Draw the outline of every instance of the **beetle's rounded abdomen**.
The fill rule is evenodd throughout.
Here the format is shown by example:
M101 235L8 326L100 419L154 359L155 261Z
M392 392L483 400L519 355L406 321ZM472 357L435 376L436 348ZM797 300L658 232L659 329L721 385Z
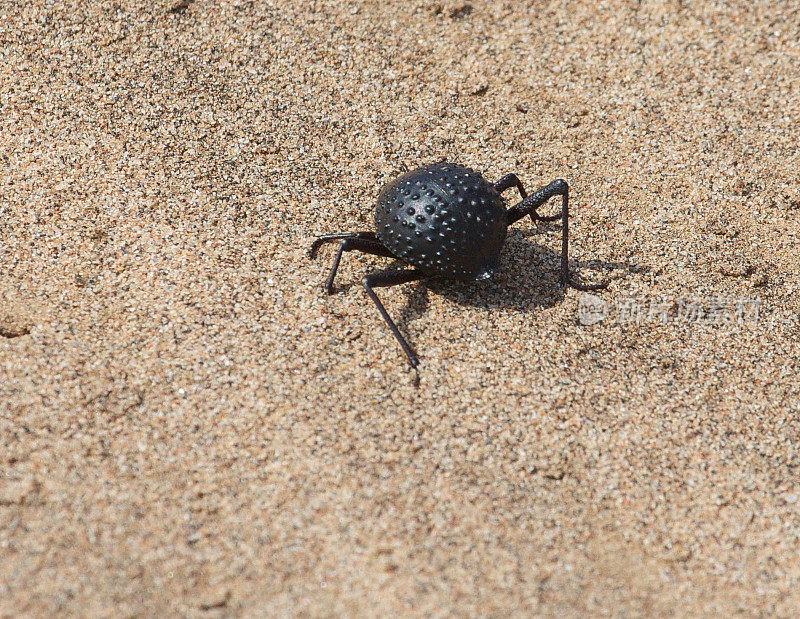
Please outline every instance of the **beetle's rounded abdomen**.
M380 193L375 214L376 233L385 246L398 257L423 270L451 278L468 281L490 277L496 271L500 251L505 240L507 224L503 202L497 191L478 172L461 165L441 162L416 169L387 184Z

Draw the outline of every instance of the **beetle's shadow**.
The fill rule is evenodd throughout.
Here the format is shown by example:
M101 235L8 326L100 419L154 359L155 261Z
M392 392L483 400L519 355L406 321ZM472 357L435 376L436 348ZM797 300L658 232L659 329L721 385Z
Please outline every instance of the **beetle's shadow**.
M468 283L460 283L435 277L419 281L407 287L407 302L398 315L398 325L402 329L424 314L429 304L428 290L460 304L485 309L513 309L517 311L528 311L555 306L563 300L565 292L560 283L560 268L561 254L529 240L530 236L543 236L543 232L560 230L560 226L550 224L531 231L521 230L510 230L502 253L499 272L490 280ZM610 262L602 260L579 260L572 258L570 262L570 270L581 283L596 283L617 280L629 273L644 273L650 271L649 267L623 262Z

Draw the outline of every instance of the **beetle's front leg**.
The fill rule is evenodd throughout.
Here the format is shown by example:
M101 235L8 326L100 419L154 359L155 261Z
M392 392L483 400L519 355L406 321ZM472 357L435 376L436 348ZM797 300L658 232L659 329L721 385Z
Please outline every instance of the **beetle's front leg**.
M547 222L562 219L561 284L567 286L584 291L603 289L607 287L609 283L589 284L583 284L575 281L569 271L568 258L568 245L569 233L568 229L569 217L569 188L567 182L561 179L557 179L529 196L507 211L507 220L509 225L524 217L529 215L534 222L538 221ZM536 210L551 198L558 195L562 196L562 208L560 213L550 216L540 216Z
M512 187L516 187L519 192L522 199L526 199L527 194L522 183L515 173L508 173L492 185L499 194Z

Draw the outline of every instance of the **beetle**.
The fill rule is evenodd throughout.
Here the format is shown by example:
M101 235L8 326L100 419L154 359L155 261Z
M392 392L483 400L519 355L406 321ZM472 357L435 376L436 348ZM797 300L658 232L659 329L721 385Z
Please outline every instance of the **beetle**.
M412 367L418 367L419 360L375 293L374 288L398 285L433 276L464 282L472 282L491 278L498 269L499 256L506 238L508 226L527 216L534 222L552 222L560 219L562 224L560 285L585 291L605 288L608 283L586 284L576 282L570 273L568 263L569 187L565 180L557 179L528 196L518 176L511 172L492 184L478 172L464 165L442 161L412 170L385 185L379 194L374 215L375 230L323 235L315 239L309 253L313 260L321 245L340 242L324 288L328 294L334 293L334 281L343 253L355 250L374 255L397 259L414 268L381 270L363 277L363 286L402 348ZM539 215L537 209L554 196L561 196L561 211L554 215ZM516 187L522 201L506 209L501 193Z

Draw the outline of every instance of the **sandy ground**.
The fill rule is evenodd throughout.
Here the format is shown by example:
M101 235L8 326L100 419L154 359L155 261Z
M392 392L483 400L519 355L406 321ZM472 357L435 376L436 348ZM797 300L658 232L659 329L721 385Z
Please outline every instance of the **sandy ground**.
M800 208L800 12L795 1L492 2L196 1L0 1L0 615L327 614L797 614L800 610L798 233ZM369 228L379 186L405 169L445 157L467 164L493 179L515 170L530 189L562 176L573 186L572 263L585 280L610 280L603 321L581 320L581 293L557 287L558 227L520 222L510 234L497 279L474 287L418 283L380 292L423 361L415 374L358 283L387 260L350 254L343 262L337 295L321 293L332 250L311 262L305 252L315 234Z

